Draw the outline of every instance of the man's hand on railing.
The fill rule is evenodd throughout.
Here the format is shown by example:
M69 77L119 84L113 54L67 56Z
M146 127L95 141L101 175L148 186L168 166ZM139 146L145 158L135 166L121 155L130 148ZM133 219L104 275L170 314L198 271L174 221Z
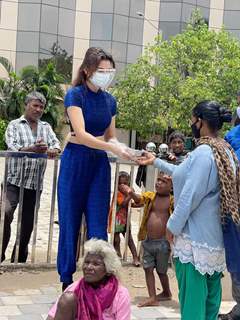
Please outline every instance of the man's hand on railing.
M39 154L43 153L47 153L46 152L48 148L47 145L43 142L36 142L35 144L27 147L22 147L19 151L28 152L41 153Z
M60 152L60 150L58 149L48 149L47 152L48 157L51 159L52 159L58 156Z
M38 142L37 140L33 147L33 152L38 153L45 153L47 151L48 147L46 143L42 140L39 140Z

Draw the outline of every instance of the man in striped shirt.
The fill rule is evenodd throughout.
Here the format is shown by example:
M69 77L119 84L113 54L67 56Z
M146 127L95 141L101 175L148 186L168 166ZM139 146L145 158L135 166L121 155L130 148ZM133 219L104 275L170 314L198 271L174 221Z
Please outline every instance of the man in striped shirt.
M43 177L46 167L46 159L24 159L24 166L21 158L11 158L9 162L8 176L7 179L6 200L4 229L1 261L5 260L5 252L9 242L11 233L11 226L14 216L14 212L19 202L20 184L23 184L24 190L22 213L22 218L20 236L20 242L18 262L26 262L28 254L28 246L33 228L34 215L34 211L36 200L36 195L38 172L40 175L40 190L42 190ZM25 110L24 115L17 119L10 122L6 130L5 137L8 150L13 151L18 151L31 152L41 154L46 154L51 158L56 157L60 152L60 143L49 124L40 120L43 114L46 103L45 97L40 92L33 92L27 95L25 102ZM14 262L15 252L15 245L11 257L11 262ZM23 181L21 181L21 168L24 168Z

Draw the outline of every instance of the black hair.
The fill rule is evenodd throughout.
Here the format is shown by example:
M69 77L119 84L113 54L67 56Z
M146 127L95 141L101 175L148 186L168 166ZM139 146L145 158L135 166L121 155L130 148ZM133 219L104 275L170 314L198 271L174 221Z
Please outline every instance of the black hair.
M192 112L193 116L194 116L201 119L206 121L207 122L209 127L213 130L220 130L222 127L224 122L231 122L232 118L232 112L227 109L219 104L219 102L206 100L201 102L196 105Z
M171 133L168 140L169 144L173 141L172 140L176 139L180 139L184 142L182 143L185 143L185 138L184 134L178 131L175 131Z
M127 177L125 178L130 179L130 175L126 172L124 171L120 171L119 174L119 178L123 177Z

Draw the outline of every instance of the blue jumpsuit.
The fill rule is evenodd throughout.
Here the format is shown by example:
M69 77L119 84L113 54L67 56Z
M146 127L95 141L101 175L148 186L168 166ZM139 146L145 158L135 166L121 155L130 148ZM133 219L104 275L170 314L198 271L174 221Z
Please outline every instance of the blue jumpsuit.
M110 165L105 151L93 149L82 145L72 143L68 143L62 155L58 183L58 196L59 224L60 230L59 239L57 264L61 282L68 283L72 283L72 275L76 270L76 254L78 238L82 215L84 213L86 218L87 228L87 238L89 239L93 237L101 239L107 240L107 222L109 210L111 179ZM66 108L70 106L77 106L81 108L85 122L85 131L95 136L102 136L111 123L111 119L116 113L116 99L108 93L100 90L96 93L83 85L72 88L67 92L64 103Z

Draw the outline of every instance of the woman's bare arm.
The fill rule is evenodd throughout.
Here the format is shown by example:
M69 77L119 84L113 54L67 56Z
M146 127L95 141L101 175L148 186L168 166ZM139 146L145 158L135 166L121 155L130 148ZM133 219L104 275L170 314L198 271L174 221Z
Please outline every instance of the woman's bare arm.
M85 131L85 124L81 108L74 106L70 106L72 107L68 107L67 112L77 140L79 143L87 146L91 148L109 151L112 151L111 144L108 143L104 141L98 139Z
M104 134L104 139L105 141L109 141L111 139L116 137L115 121L115 117L116 116L112 117L112 120L110 125L106 130Z

